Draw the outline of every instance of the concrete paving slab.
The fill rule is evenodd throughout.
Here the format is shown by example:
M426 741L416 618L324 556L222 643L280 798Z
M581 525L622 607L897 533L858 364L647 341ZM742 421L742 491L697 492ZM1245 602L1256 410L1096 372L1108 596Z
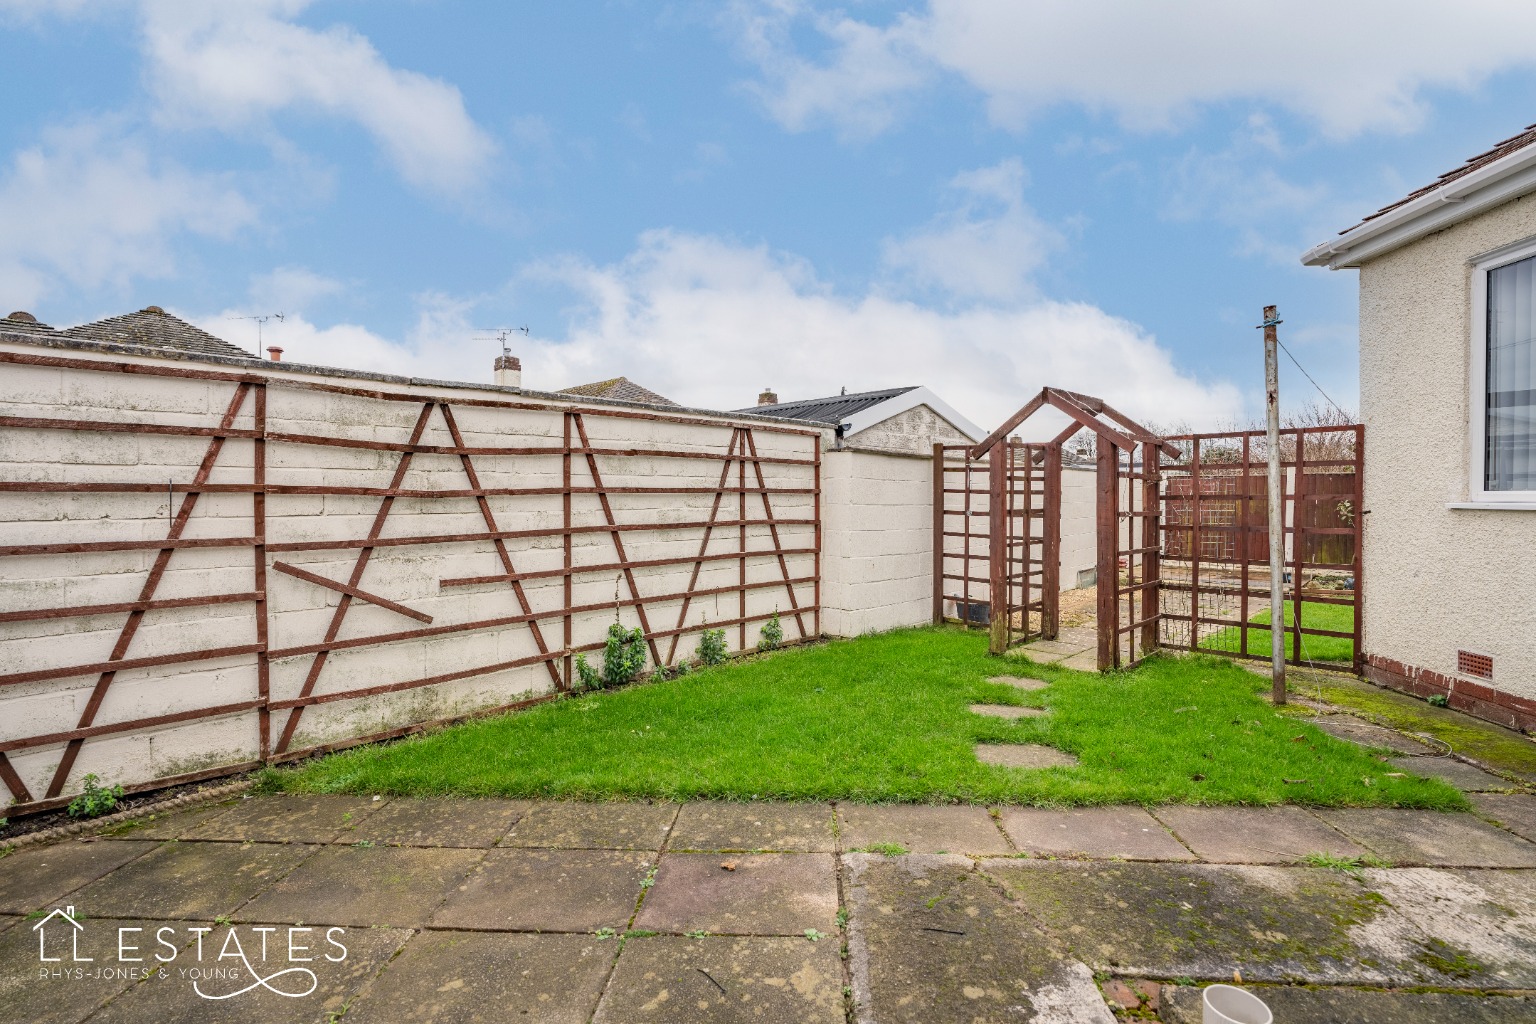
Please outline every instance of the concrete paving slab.
M151 841L116 842L84 842L65 840L57 843L16 851L0 861L0 912L22 914L41 909L52 909L63 897L155 848L158 844Z
M985 807L966 805L871 805L843 803L838 806L841 841L845 851L895 843L909 852L925 854L946 853L985 855L1011 853L1012 849Z
M497 1020L579 1024L588 1022L618 947L618 940L599 941L595 936L428 932L417 935L347 1012L345 1020L362 1024L449 1024Z
M1536 989L1536 879L1530 872L1470 869L1453 870L1421 868L1366 871L1367 882L1389 900L1394 908L1432 938L1433 946L1423 958L1457 980L1458 987L1492 989Z
M1037 664L1054 664L1068 657L1077 652L1077 648L1065 651L1036 650L1034 645L1027 645L1017 649L1017 652Z
M478 851L452 849L370 848L332 847L323 849L239 911L235 919L242 922L304 923L358 927L376 926L419 927L425 924L438 905L484 855Z
M1395 730L1376 725L1345 714L1335 714L1307 720L1319 729L1337 738L1367 747L1388 749L1404 755L1434 754L1435 748L1411 738Z
M701 850L831 852L835 850L835 812L829 803L743 803L700 801L683 805L672 831L669 849L678 851Z
M1349 874L1328 869L1231 865L1024 861L1015 859L982 861L980 869L1003 882L1020 906L1073 954L1098 970L1156 978L1231 979L1235 969L1248 981L1300 981L1319 984L1406 984L1450 986L1456 981L1425 960L1431 945L1422 932L1390 908L1385 899Z
M997 684L1010 686L1025 691L1035 691L1044 689L1050 685L1047 680L1020 675L1000 675L988 677L987 682Z
M379 845L439 847L487 848L495 845L534 804L524 800L471 799L428 799L394 798L378 810L364 818L353 831L343 834L338 842L371 841Z
M1039 744L978 744L973 748L976 758L983 763L1001 767L1031 769L1039 769L1076 766L1080 763L1076 757L1057 748Z
M1017 719L1031 717L1039 717L1049 713L1046 709L1011 705L989 704L971 704L968 709L973 713L989 717L1008 719Z
M1039 655L1067 656L1078 653L1093 645L1072 643L1059 640L1040 640L1034 641L1017 648L1016 652L1037 660Z
M1140 807L1119 806L1068 810L1051 810L1036 808L1002 808L1001 825L1018 849L1036 855L1051 856L1179 861L1196 859L1158 821Z
M676 803L616 802L572 802L541 803L518 821L499 845L508 847L538 848L661 850L680 809Z
M85 912L96 915L209 921L230 914L288 873L316 851L315 846L293 845L171 842L164 844L94 882L72 896L72 901Z
M649 1021L683 1024L836 1024L844 1021L841 968L835 935L813 943L805 938L709 937L700 940L664 935L628 940L594 1018L595 1024L626 1024Z
M254 1020L264 1024L307 1024L332 1020L346 1009L349 1001L388 961L412 933L401 929L370 929L350 931L336 937L347 951L339 962L326 961L322 955L306 963L288 962L286 936L269 944L267 961L260 961L260 937L237 926L236 939L257 973L280 991L298 993L310 988L310 977L299 973L272 978L276 972L296 967L313 972L314 989L307 995L292 998L263 987L238 958L216 959L228 940L227 929L218 929L204 939L203 969L219 967L227 976L204 979L181 976L179 966L190 970L199 966L188 948L170 965L169 976L138 984L110 1002L92 1021L102 1024L245 1024ZM311 951L334 951L322 939ZM204 998L199 992L228 999Z
M1516 837L1469 814L1386 808L1368 809L1317 809L1319 817L1377 854L1399 866L1536 867L1536 845Z
M1061 660L1058 664L1064 667L1080 671L1098 672L1097 653L1095 649L1089 649Z
M1281 864L1302 862L1311 853L1323 853L1340 857L1360 857L1369 852L1302 808L1290 806L1256 808L1171 806L1157 808L1154 815L1203 860L1218 863Z
M1536 997L1523 995L1486 997L1446 993L1411 993L1349 988L1309 988L1298 986L1245 986L1267 1004L1277 1021L1313 1024L1513 1024L1536 1020ZM1201 987L1166 985L1161 989L1161 1020L1166 1024L1202 1024Z
M835 931L838 905L835 858L831 855L808 853L771 854L669 854L664 857L634 925L636 929L680 933L697 930L720 934L801 935L809 928L830 934Z
M491 851L456 887L432 918L432 926L470 930L516 930L562 932L590 932L605 927L623 930L634 913L644 881L654 863L654 855L641 851L540 850L502 849Z
M146 814L105 828L97 834L103 838L120 839L155 839L162 840L177 839L187 835L210 820L242 802L240 797L186 808Z
M329 843L355 828L367 816L386 805L387 800L373 801L369 798L330 794L310 795L283 794L254 797L243 800L196 828L184 834L184 838L204 840L312 843Z
M73 1024L84 1019L113 996L138 983L155 962L120 965L126 968L143 968L133 975L118 976L105 969L98 977L98 968L115 968L119 927L144 927L153 930L172 922L141 919L94 918L87 916L75 947L73 928L58 918L43 926L43 941L50 957L60 957L60 963L41 964L37 921L25 922L0 934L0 1020L12 1024ZM59 975L40 976L39 968L58 969ZM88 962L74 962L74 955L92 959Z
M1536 841L1536 796L1509 794L1479 794L1470 795L1470 799L1480 813L1495 820L1505 828L1529 840Z
M1026 1021L1061 1024L1112 1024L1113 1019L1086 965L1064 955L962 857L916 855L892 858L846 853L847 901L850 909L849 956L857 1019L861 1024L963 1024Z
M1396 757L1389 760L1395 769L1415 775L1442 779L1459 789L1469 792L1479 792L1505 790L1515 788L1515 784L1464 762L1448 757Z

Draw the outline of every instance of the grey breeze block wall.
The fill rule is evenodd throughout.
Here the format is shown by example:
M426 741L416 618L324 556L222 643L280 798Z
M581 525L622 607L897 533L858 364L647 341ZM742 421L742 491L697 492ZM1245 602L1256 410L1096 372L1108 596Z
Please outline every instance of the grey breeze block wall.
M1491 655L1495 666L1491 686L1522 698L1536 700L1536 511L1450 508L1468 498L1470 461L1469 418L1470 375L1472 260L1501 246L1536 237L1536 196L1526 196L1369 261L1360 270L1360 381L1362 420L1366 426L1364 565L1364 648L1367 656L1456 678L1458 649Z
M495 389L326 376L265 364L224 365L1 342L0 350L23 357L67 357L81 366L0 364L0 412L7 416L214 427L228 410L236 383L109 371L109 363L257 374L266 380L266 433L407 442L424 404L314 389L316 385L422 395L448 402L468 447L559 446L568 404ZM166 481L188 485L209 448L210 437L0 426L0 481L148 484L141 492L0 490L0 546L163 540L184 493L166 494ZM274 569L279 561L333 581L347 581L359 555L356 547L273 552L277 545L365 538L383 498L325 492L338 487L388 487L401 452L266 441L266 626L270 660L270 700L298 696L317 658L304 647L324 641L342 594ZM526 622L329 651L312 692L324 694L445 676L440 683L306 706L288 749L298 750L516 702L551 691L552 679L543 663L479 671L539 655ZM25 674L111 661L127 615L116 613L0 622L0 678L0 707L0 743L78 729L100 672L29 682ZM337 641L515 616L520 606L506 582L443 588L441 581L503 572L491 541L376 547L357 586L432 618L431 626L375 604L351 601ZM63 793L77 792L86 773L129 785L249 762L259 755L259 712L249 706L225 714L87 737ZM136 602L159 548L8 555L0 560L0 612ZM91 725L102 726L257 700L258 657L246 654L117 670ZM780 424L723 416L684 416L685 422L617 418L585 400L580 405L593 447L679 450L724 456L735 425L750 422L760 456L811 459L818 432L783 433ZM211 606L150 608L123 656L130 659L255 645L256 605L249 598ZM489 496L500 531L562 527L560 455L476 455L472 461L482 488L549 488L557 493ZM736 559L702 562L684 615L682 600L646 601L652 631L689 630L657 642L663 661L691 656L704 624L739 617ZM187 540L253 536L253 439L225 440L207 483L247 485L245 490L202 493L183 535ZM160 600L255 592L254 548L245 544L175 549L155 597ZM633 570L642 597L687 592L702 529L624 532L628 559L669 561ZM456 535L487 530L475 497L395 497L381 537ZM716 488L722 476L720 459L602 456L604 486ZM575 576L572 604L598 607L573 616L573 646L600 642L613 617L637 626L636 608L612 604L629 590L617 571ZM620 524L694 522L709 519L713 493L615 494L608 499ZM777 519L815 519L814 467L769 463L762 465L769 486L803 489L771 498ZM470 486L458 454L415 454L400 487L429 491ZM66 749L63 741L9 750L5 756L34 799L41 799ZM564 544L558 535L505 540L517 572L560 569ZM800 635L783 584L747 590L746 614L760 617L780 608L787 640ZM611 535L602 530L573 537L574 565L616 562ZM528 602L537 611L564 608L560 576L524 581ZM602 526L607 522L595 493L572 495L575 526ZM810 523L777 527L782 548L813 549L817 530ZM775 557L749 558L748 583L783 580ZM420 443L454 444L440 409L434 405ZM815 556L807 552L785 558L791 580L815 576ZM709 552L736 551L738 528L715 529ZM563 647L559 613L539 623L550 650ZM746 527L749 550L774 546L767 526ZM253 430L254 400L247 399L231 426ZM573 485L591 485L582 456L573 457ZM740 519L738 494L729 494L718 518ZM814 584L793 587L801 608L814 603ZM762 519L761 496L746 495L747 516ZM271 711L271 736L279 735L290 712ZM756 645L761 619L746 624L745 646ZM308 486L317 493L272 493L272 488ZM474 405L513 400L533 409Z

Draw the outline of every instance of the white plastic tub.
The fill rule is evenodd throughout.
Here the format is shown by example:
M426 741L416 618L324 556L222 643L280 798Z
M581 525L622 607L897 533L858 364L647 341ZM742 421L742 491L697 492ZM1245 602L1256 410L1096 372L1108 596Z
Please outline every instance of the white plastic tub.
M1273 1016L1266 1004L1256 996L1246 990L1229 985L1215 984L1206 987L1202 994L1203 1024L1272 1024Z

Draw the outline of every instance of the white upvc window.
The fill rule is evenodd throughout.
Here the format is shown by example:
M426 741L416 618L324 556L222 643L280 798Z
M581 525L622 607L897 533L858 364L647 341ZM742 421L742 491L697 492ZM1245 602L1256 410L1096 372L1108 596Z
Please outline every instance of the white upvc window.
M1471 448L1469 494L1472 504L1536 508L1536 240L1490 254L1473 265L1470 385L1470 432Z

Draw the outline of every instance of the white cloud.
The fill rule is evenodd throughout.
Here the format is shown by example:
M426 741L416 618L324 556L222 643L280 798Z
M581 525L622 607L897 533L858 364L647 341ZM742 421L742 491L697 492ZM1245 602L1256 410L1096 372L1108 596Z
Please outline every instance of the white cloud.
M719 408L750 406L759 390L769 385L786 399L889 386L927 384L979 424L996 424L1047 383L1101 396L1134 416L1167 421L1170 409L1199 426L1235 418L1242 411L1241 395L1227 382L1198 380L1176 368L1168 352L1140 327L1087 304L1037 300L996 302L947 311L881 293L838 294L802 259L713 237L662 230L646 233L628 258L604 266L570 259L525 267L520 279L568 287L578 298L564 336L521 339L514 350L523 360L525 386L545 391L622 374L686 405ZM439 378L489 382L495 346L472 341L472 300L426 295L415 326L398 343L351 324L322 328L299 316L269 327L268 342L283 345L288 360ZM228 335L223 315L204 319L205 328Z
M119 136L110 124L97 122L50 130L40 144L18 152L0 180L0 293L14 306L29 306L65 285L86 289L109 287L124 289L136 278L166 278L177 271L171 243L176 236L190 234L227 239L256 222L256 211L225 175L198 174L169 161L153 159L141 143Z
M461 193L484 181L496 147L466 112L460 90L445 81L391 66L366 38L342 24L317 31L292 22L310 0L256 0L240 3L205 3L198 0L151 0L144 7L144 47L150 62L149 76L166 122L185 125L210 124L228 131L259 125L272 113L289 108L320 111L355 121L371 134L403 177L416 186L448 194Z
M1031 276L1064 241L1058 232L1039 220L1022 199L1027 175L1020 160L1010 157L997 164L956 175L948 185L957 202L922 229L884 243L883 255L886 266L903 273L920 286L938 287L958 298L997 300L1019 299L1032 292Z
M284 266L252 278L249 290L252 301L267 312L300 312L316 301L341 292L344 286L342 282L316 273L304 267Z
M1536 64L1536 6L1516 0L1468 0L1452 9L1430 0L1297 0L1284 4L1233 3L1228 0L1172 0L1156 4L1095 3L1078 0L931 0L922 12L902 15L884 27L817 12L801 4L773 0L736 19L747 54L762 69L764 101L773 117L792 130L823 120L876 132L890 122L897 104L939 69L962 77L986 96L993 121L1014 128L1041 108L1066 103L1109 112L1133 129L1165 128L1204 104L1247 100L1276 105L1311 119L1328 135L1341 137L1372 129L1402 131L1416 128L1425 116L1424 90L1436 88L1470 90L1498 71ZM800 56L791 41L792 28L802 22L821 35L832 52L819 62Z

